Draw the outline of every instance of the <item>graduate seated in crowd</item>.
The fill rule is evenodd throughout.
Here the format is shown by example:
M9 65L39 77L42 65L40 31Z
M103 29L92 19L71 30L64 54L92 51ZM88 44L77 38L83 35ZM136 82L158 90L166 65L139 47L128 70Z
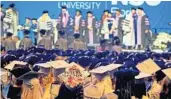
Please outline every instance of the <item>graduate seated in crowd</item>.
M101 40L100 41L100 46L97 47L97 51L100 52L104 52L102 51L108 50L107 45L107 40L103 39Z
M12 38L12 36L13 34L9 32L8 31L7 36L4 41L3 43L4 43L5 50L7 51L11 50L15 50L16 48L15 42Z
M71 45L71 49L72 48L75 50L86 50L87 49L86 45L80 38L80 34L79 33L75 33L74 36L74 40Z
M24 30L24 37L20 42L20 48L23 48L25 50L33 46L33 43L29 36L30 31L28 30Z
M17 36L13 36L13 40L14 40L16 45L16 49L19 49L20 45L20 41L21 41L19 37Z
M41 40L38 42L38 46L42 46L46 49L48 50L52 49L52 46L53 40L52 40L50 35L48 35L46 30L42 29L40 31L42 39L41 37Z
M67 45L67 39L66 41L64 34L65 36L65 32L64 31L60 31L58 32L60 36L58 40L57 40L55 44L55 48L62 49L63 50L67 50L68 46L67 48L68 43Z
M113 43L113 51L117 52L119 55L122 51L122 48L120 44L120 40L119 37L114 37L113 40L114 38Z

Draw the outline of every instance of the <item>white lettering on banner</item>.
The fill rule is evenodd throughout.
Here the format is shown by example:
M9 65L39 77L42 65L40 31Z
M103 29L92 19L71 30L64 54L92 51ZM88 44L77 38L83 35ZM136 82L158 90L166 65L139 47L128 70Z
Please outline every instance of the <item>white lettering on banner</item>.
M122 17L123 17L129 14L130 12L130 10L121 9ZM120 9L117 7L111 7L111 13L115 13L116 9Z
M145 2L150 6L156 6L160 4L161 2L162 1L129 1L121 0L123 1L119 1L124 5L128 5L129 4L135 6L139 6L144 4L144 2ZM112 5L117 5L118 3L118 1L116 0L117 1L112 1Z
M58 2L58 8L61 8L62 4L63 5L67 6L67 8L80 9L99 9L101 4L100 2Z

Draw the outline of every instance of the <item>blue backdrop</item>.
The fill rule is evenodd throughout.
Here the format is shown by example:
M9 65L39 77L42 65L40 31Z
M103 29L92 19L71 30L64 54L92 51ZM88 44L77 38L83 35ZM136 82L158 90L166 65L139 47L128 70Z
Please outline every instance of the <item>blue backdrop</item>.
M13 2L8 1L4 1L1 3L5 5L4 6L6 9L10 3L14 3L16 4L16 8L18 11L19 12L20 24L24 24L25 20L25 17L36 18L37 18L40 16L41 16L43 10L49 10L49 14L51 17L52 18L57 18L60 12L60 6L62 5L66 5L68 8L70 15L73 16L75 15L75 11L76 9L80 9L83 13L84 18L85 16L87 11L92 10L95 16L96 16L97 20L100 20L103 10L108 9L113 13L116 11L114 10L119 8L122 9L122 14L125 15L129 13L131 7L139 7L139 6L143 7L149 18L151 24L151 28L163 29L167 29L167 30L171 29L171 25L170 27L168 23L171 22L171 2L167 1L155 1L157 2L151 1L125 1L123 0L122 2L120 1L93 1L89 2L85 1L65 1L67 2L61 1L11 1Z

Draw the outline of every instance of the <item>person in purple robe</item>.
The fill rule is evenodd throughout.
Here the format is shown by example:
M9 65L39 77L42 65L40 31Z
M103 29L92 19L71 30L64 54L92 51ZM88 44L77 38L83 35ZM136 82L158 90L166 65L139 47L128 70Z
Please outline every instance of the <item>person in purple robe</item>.
M95 26L96 22L96 20L91 11L88 11L87 14L87 16L85 24L85 40L86 44L91 44L92 45L98 41L95 40L97 40L96 36L97 38L96 33L97 31Z
M137 44L136 45L138 49L140 49L144 47L148 47L147 46L149 42L146 41L151 38L149 38L150 34L150 26L149 21L147 16L144 12L143 8L138 8L137 11L138 18L137 19L137 35L136 40L137 38Z
M118 8L116 11L115 19L116 25L114 36L118 36L120 40L120 44L122 45L123 41L123 35L122 24L124 19L121 14L121 12Z
M75 20L73 22L73 26L74 34L77 33L81 34L80 35L81 40L83 37L83 33L82 20L83 19L81 14L83 13L79 10L76 10L76 14L73 20Z

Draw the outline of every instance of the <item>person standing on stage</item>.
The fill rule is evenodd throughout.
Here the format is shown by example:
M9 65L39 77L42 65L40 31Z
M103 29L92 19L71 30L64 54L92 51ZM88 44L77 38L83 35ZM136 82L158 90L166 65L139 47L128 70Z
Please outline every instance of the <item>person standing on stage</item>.
M85 29L85 38L86 44L94 44L95 43L97 38L96 37L96 27L95 29L96 20L91 11L88 11L87 14L87 16L85 24L86 28Z
M5 16L3 21L4 29L5 31L3 32L9 32L9 31L15 35L13 36L17 36L17 32L18 20L18 13L16 9L14 8L15 6L15 4L11 3L13 4L10 4L8 9L6 11Z
M69 36L73 36L68 33L69 28L70 16L66 6L62 6L61 9L62 7L61 12L59 16L60 18L60 22L58 26L57 25L58 29L59 30L63 31L67 34L65 35L67 39L71 37Z
M41 35L42 37L40 38L43 38L39 41L38 46L39 47L43 46L44 48L48 50L52 49L52 45L53 41L51 38L52 37L48 35L46 30L42 29L43 30L40 30Z
M4 43L5 50L7 51L11 50L15 50L16 49L16 45L14 39L13 41L12 36L13 34L9 32L8 31L7 36L4 41L3 43Z
M102 39L104 39L106 32L108 33L109 32L108 29L108 24L107 20L109 12L108 10L104 10L101 20L100 28L101 38Z
M114 35L112 34L114 34L114 30L116 26L115 25L115 19L113 17L111 12L109 12L107 20L108 21L108 25L109 35L109 40L112 41Z
M31 20L29 17L26 17L26 20L24 25L24 29L30 31L29 33L29 37L32 41L34 45L35 42L35 36L33 31L31 31L31 25L32 27Z
M38 30L37 32L38 26L37 19L36 18L32 18L32 23L31 30L34 34L34 42L35 40L34 44L37 45L37 36L38 38L37 34Z
M76 16L74 17L74 21L73 25L74 29L74 34L77 33L81 34L80 35L81 40L83 37L83 33L82 20L83 19L81 14L82 14L80 10L76 10Z
M124 21L124 25L123 28L124 32L123 43L126 47L128 49L134 47L136 42L137 42L137 39L135 38L137 34L137 28L136 30L137 22L137 18L136 9L135 8L131 8L131 12L127 15Z
M3 7L3 4L1 4L0 11L1 23L1 27L0 32L2 37L3 36L4 38L4 31L3 24L3 20L5 16L5 11Z
M52 20L49 15L49 11L46 10L42 12L42 16L39 17L37 21L38 23L38 32L41 32L39 31L43 29L47 31L52 31L53 29L53 25ZM37 41L38 43L41 38L40 34L41 35L42 34L38 33L38 37Z
M30 38L30 34L29 36L30 31L28 30L24 30L24 34L25 36L20 42L20 43L19 47L24 49L25 50L26 50L34 45L33 44L33 43L31 39Z
M122 24L124 19L121 14L121 11L118 9L117 8L115 18L116 22L115 20L116 24L116 29L114 35L114 36L118 36L120 39L120 43L122 46L123 40L123 35Z
M137 48L141 48L146 47L147 44L145 44L146 40L145 42L146 38L146 34L149 33L149 21L145 13L144 12L143 8L138 8L137 11L138 18L137 21L137 35L136 40L137 38L136 46Z
M59 39L57 40L55 44L55 48L61 49L65 51L66 49L67 51L68 46L67 45L67 41L64 37L65 33L64 31L58 31L59 35Z

